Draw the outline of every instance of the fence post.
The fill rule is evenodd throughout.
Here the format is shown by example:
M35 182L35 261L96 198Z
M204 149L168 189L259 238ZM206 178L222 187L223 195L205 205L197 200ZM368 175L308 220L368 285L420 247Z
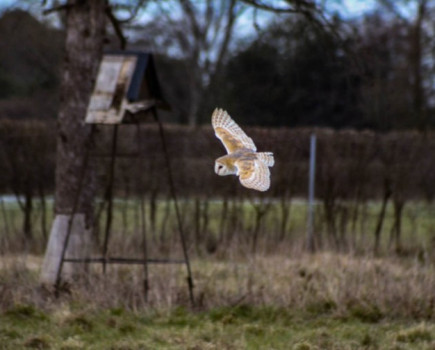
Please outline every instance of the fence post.
M310 140L310 149L309 172L308 195L308 207L307 230L307 247L310 252L315 252L314 235L314 202L315 180L316 153L316 135L311 133Z

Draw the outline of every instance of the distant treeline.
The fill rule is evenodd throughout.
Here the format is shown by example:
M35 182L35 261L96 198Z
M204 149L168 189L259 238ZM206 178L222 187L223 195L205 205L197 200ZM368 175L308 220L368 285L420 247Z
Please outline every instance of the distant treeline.
M198 47L209 46L209 57L219 56L214 45L195 43L195 38L191 36L187 18L166 22L161 18L147 26L135 26L136 33L130 36L139 40L129 42L129 49L150 51L155 54L156 68L163 94L173 109L164 115L165 120L185 124L193 118L196 124L208 125L210 111L217 106L224 106L243 125L302 127L318 126L336 128L370 129L380 131L415 129L425 131L435 127L434 88L435 70L433 64L435 44L431 30L433 16L429 10L420 12L421 17L403 18L390 11L375 11L359 19L347 20L335 18L329 30L322 30L305 16L276 16L266 27L259 29L251 38L236 36L237 45L232 45L216 71L212 73L212 64L202 62L205 56L195 54L196 49L174 48L174 30L180 30L180 36ZM22 10L13 10L0 13L0 118L27 119L56 119L59 103L59 91L65 33L60 27L53 27ZM108 44L105 48L110 50L118 47L118 40L108 33ZM201 23L209 20L197 17L196 22Z

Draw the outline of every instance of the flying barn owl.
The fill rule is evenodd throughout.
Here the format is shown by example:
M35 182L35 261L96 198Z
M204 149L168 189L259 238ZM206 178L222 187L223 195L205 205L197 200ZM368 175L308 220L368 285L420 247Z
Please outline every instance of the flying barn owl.
M222 142L228 154L215 160L215 173L221 176L234 175L239 176L239 180L243 186L260 191L265 191L269 189L270 185L270 174L269 167L274 166L274 160L273 153L269 152L256 152L256 147L252 139L246 135L242 129L231 118L226 111L216 108L212 115L212 124L216 135Z

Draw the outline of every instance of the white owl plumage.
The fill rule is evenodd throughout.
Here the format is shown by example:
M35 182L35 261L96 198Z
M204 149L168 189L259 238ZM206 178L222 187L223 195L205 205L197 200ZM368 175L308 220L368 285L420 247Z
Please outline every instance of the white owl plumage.
M256 152L257 149L252 139L245 134L245 133L229 115L226 111L216 108L212 115L212 124L216 135L222 142L228 154L215 160L215 173L222 176L229 175L237 175L242 185L248 188L260 191L265 191L269 189L270 185L270 172L268 168L274 166L274 160L273 153L269 152Z

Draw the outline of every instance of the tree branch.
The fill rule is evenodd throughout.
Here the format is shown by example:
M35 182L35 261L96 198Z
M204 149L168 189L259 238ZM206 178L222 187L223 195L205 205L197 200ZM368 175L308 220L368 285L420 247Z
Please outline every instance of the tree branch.
M182 8L185 13L189 18L192 29L193 34L196 39L200 39L203 35L202 31L197 21L196 16L192 7L192 5L189 0L180 0L180 3Z
M116 34L120 41L120 46L123 51L126 47L127 42L126 38L123 33L120 23L116 17L114 15L111 6L107 6L105 10L106 14L108 17L114 29Z
M259 9L277 13L300 13L303 7L308 8L314 9L315 7L314 3L303 1L296 1L296 8L292 7L283 8L281 7L274 7L274 6L262 3L260 0L240 0L243 2L249 5Z
M214 76L216 76L220 72L224 59L226 55L234 26L236 18L235 9L236 4L236 0L231 0L231 2L228 11L228 20L224 37L221 47L219 51L218 58L216 62L215 68L211 78L213 80Z
M176 38L179 44L183 51L187 52L188 51L192 51L192 48L189 41L188 36L185 35L185 31L180 30L180 28L178 28L178 23L171 18L166 9L163 8L159 2L159 8L162 14L170 24L171 25L166 27L171 31Z
M58 12L60 11L67 10L72 7L76 4L66 3L65 4L54 6L48 9L44 10L43 11L43 15L47 15L54 12Z
M111 6L113 10L111 11L124 8L128 10L130 12L130 16L124 19L117 19L118 24L119 23L128 23L132 21L137 15L139 11L145 4L147 0L138 0L136 4L132 9L132 5L128 5L112 4Z

